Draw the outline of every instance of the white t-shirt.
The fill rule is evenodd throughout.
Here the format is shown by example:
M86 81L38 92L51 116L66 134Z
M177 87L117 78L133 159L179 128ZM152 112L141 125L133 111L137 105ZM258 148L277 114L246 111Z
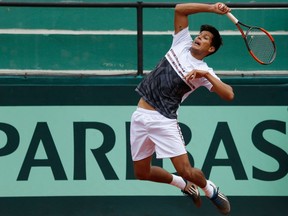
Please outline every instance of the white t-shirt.
M212 84L205 78L201 78L189 81L189 83L184 79L184 75L185 76L194 69L202 70L207 71L212 75L218 79L220 78L214 73L213 69L209 67L203 60L199 60L195 58L191 55L190 51L192 44L192 39L190 35L188 27L177 33L179 34L173 35L173 40L172 45L170 49L165 56L175 71L183 80L185 82L191 87L191 93L199 87L204 85L211 92Z

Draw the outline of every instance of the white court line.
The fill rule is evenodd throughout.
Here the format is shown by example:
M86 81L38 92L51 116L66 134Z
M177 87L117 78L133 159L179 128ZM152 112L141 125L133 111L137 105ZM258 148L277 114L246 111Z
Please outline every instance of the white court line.
M52 29L54 30L44 29L0 29L0 34L7 34L24 35L28 34L35 35L137 35L137 31L123 30L111 30L107 31L89 30L58 30ZM172 35L174 31L145 31L144 30L143 35ZM238 30L236 31L226 30L228 31L220 31L221 36L222 35L238 35L240 34ZM269 31L270 34L275 35L288 35L288 31ZM198 31L190 31L190 34L195 35L196 35L200 32Z

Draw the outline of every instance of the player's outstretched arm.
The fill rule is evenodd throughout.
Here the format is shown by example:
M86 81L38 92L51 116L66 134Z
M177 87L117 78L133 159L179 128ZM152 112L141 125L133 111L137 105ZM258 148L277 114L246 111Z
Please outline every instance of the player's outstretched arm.
M222 3L209 4L195 3L185 3L181 4L177 4L175 8L174 23L174 30L176 35L179 31L189 26L188 19L189 15L201 12L208 12L220 14L225 14L231 10L231 9L224 4Z

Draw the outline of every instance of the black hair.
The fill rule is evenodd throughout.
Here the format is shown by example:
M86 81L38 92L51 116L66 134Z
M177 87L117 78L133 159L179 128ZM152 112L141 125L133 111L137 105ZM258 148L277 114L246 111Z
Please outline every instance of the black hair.
M223 43L222 38L218 30L214 27L210 25L204 24L206 25L202 25L200 29L200 32L204 31L208 31L208 32L212 33L213 36L212 41L212 45L215 49L215 51L209 55L216 53L216 52L220 47Z

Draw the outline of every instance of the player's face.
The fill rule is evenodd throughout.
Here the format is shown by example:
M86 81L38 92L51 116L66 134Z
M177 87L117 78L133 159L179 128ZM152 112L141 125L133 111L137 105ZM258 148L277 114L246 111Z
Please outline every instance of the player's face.
M193 52L201 53L207 55L214 51L216 49L210 44L212 44L213 34L211 32L207 31L203 31L199 33L199 34L194 40L192 44L192 48Z

